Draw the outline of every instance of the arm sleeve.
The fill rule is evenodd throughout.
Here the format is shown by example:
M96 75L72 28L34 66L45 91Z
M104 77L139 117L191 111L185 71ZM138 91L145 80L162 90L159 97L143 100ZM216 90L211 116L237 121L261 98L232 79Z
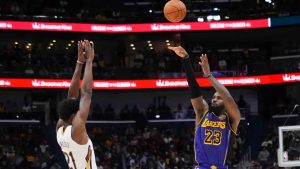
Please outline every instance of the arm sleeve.
M190 57L187 57L182 60L182 64L186 74L186 77L188 82L190 94L190 96L193 100L193 98L198 98L196 97L202 96L202 95L199 84L197 82L195 77L194 72L190 59Z

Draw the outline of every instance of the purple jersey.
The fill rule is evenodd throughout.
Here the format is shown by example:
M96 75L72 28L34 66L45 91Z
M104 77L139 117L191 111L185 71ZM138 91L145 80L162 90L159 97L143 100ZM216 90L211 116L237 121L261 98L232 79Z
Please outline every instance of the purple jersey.
M225 116L217 116L211 112L205 113L200 122L196 127L194 142L195 154L195 159L199 166L207 166L207 168L221 168L226 167L226 158L230 140L230 136L232 131L229 122L229 117L225 112Z

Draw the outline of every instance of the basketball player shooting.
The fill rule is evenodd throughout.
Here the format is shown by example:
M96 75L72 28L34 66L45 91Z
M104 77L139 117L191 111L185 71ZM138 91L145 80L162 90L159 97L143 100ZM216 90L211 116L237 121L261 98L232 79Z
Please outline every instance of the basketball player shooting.
M92 64L94 57L94 44L86 40L84 41L78 41L78 57L75 70L72 79L71 84L68 91L68 95L67 99L62 100L59 106L59 119L57 123L56 129L57 133L57 140L65 156L67 162L70 169L95 169L97 168L95 160L95 156L92 142L88 136L85 125L87 120L91 102L92 92L92 82L93 78L92 69ZM84 71L82 87L81 88L81 94L80 101L78 101L79 92L80 86L80 82L81 72L84 62L86 62Z
M197 163L196 169L227 169L226 160L229 144L230 146L230 140L231 132L236 135L238 126L240 121L240 112L237 105L227 89L211 75L208 59L206 54L201 55L199 64L202 68L203 73L205 78L207 78L216 90L211 101L210 109L207 103L203 98L200 87L195 78L194 73L189 56L185 49L180 46L177 47L169 47L169 49L175 52L178 56L182 58L182 63L185 70L190 91L192 105L196 114L195 135L194 141L195 153L195 159Z

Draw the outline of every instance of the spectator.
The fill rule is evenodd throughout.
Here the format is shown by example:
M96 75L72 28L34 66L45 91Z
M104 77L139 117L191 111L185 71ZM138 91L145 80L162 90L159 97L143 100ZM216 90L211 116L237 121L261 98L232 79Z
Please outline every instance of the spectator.
M258 158L259 161L262 165L264 169L268 164L268 160L269 160L270 153L267 149L267 147L262 147L262 149L259 153Z
M223 58L218 61L218 65L220 70L223 71L227 70L227 61Z
M184 119L185 117L184 112L183 112L181 104L179 104L178 103L177 108L175 112L175 119Z

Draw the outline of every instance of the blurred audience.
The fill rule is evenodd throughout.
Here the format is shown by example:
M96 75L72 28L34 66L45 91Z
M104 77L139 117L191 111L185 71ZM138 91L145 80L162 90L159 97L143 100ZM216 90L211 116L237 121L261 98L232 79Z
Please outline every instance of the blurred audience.
M21 126L11 127L1 128L0 131L1 136L0 141L0 168L19 169L57 169L61 168L57 161L58 160L54 155L49 146L46 139L41 132L41 128L34 126L36 127L27 126L25 127Z

